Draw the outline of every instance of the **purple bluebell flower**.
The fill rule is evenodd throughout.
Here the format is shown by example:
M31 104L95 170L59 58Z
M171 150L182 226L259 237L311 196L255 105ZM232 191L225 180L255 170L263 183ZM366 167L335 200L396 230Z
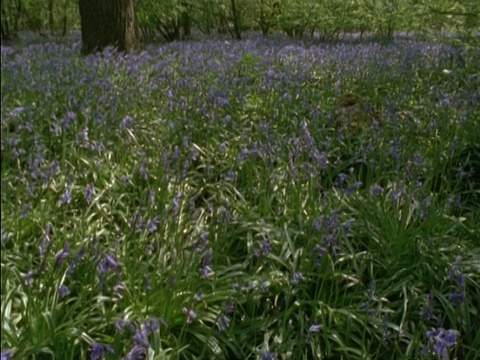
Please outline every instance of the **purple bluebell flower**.
M74 272L73 271L77 265L84 257L86 252L84 247L82 247L77 254L73 260L73 261L70 262L68 272L67 274L70 275Z
M349 197L352 196L353 193L362 187L363 183L361 181L357 181L350 185L346 191L345 190L345 194Z
M134 344L137 346L142 347L146 349L148 349L149 345L149 342L147 337L145 333L144 332L137 329L134 336L133 337Z
M123 129L128 129L132 128L134 122L133 118L127 115L122 120L120 126Z
M197 315L194 311L192 306L190 309L188 309L185 307L183 308L183 312L186 316L187 314L187 324L189 324L193 322L193 321L197 316Z
M70 127L70 124L75 120L76 116L77 115L73 112L72 111L68 111L66 115L62 120L63 120L64 128L65 131L68 131Z
M143 360L145 357L146 352L147 354L147 349L144 348L144 347L136 345L134 345L132 349L127 354L123 359L126 360Z
M276 358L275 354L273 352L265 351L267 350L263 350L259 352L260 359L263 360L275 360Z
M456 288L454 292L449 295L450 300L454 306L458 306L463 304L465 300L466 296L465 278L462 272L460 271L459 266L462 260L461 256L457 256L455 263L452 267L449 274L448 279L455 281Z
M309 329L309 332L310 334L319 333L320 331L323 327L323 325L319 324L312 324Z
M82 142L82 146L85 148L89 148L89 143L88 128L86 127L80 131L77 136L77 144Z
M70 293L70 292L69 288L65 285L61 285L58 289L58 292L61 298L63 298L69 295Z
M205 279L209 279L214 273L213 269L208 265L204 265L200 270Z
M159 216L155 216L154 218L147 223L147 227L148 231L150 234L156 232L158 228L158 224L160 220Z
M230 102L229 99L226 98L222 96L218 96L220 97L217 97L217 105L222 106L222 107L225 106L229 106Z
M110 270L114 270L116 269L118 264L116 260L111 256L106 254L105 261L100 264L99 272L104 272Z
M138 211L134 213L131 218L130 225L133 230L138 230L142 229L144 223L142 215L140 211Z
M230 325L230 319L225 315L223 314L218 318L217 323L220 332L221 331L225 331L229 329Z
M62 250L59 250L55 255L55 264L60 266L63 264L64 260L68 258L70 249L69 243L67 242L66 242Z
M262 250L262 254L265 256L269 254L270 252L270 245L268 241L266 240L262 240L261 242Z
M142 161L140 166L139 173L141 178L147 181L149 176L148 165L146 161Z
M124 320L125 319L118 319L115 324L115 328L116 328L118 332L123 333L125 327L129 326L130 323L129 322Z
M20 216L22 219L26 217L27 217L28 214L31 208L31 206L28 202L26 205L25 203L22 209L22 211L20 215Z
M72 198L71 191L71 185L67 186L66 192L61 196L61 204L64 205L70 202Z
M13 360L14 352L12 349L8 349L6 350L1 352L1 360Z
M340 173L338 176L338 180L339 184L343 184L344 183L348 180L349 177L350 176L344 173Z
M376 184L372 187L371 194L371 196L374 198L380 196L383 192L383 188L380 186Z
M85 192L85 199L87 204L90 204L93 198L94 193L94 189L92 184L88 184L86 189Z
M464 289L455 289L455 291L449 295L449 298L451 302L454 306L458 306L462 305L465 301L466 295L466 293Z
M179 191L173 200L173 210L174 216L175 218L178 214L178 213L180 206L180 201L182 197L182 193L180 192Z
M433 304L434 295L433 293L429 293L426 298L427 300L425 305L421 308L420 312L420 316L421 318L426 320L435 319Z
M104 353L104 345L100 343L96 343L92 345L91 350L90 360L98 360L102 358Z
M292 281L293 284L297 284L301 282L305 282L306 280L305 276L301 273L299 272L297 272L293 274Z
M432 328L426 332L427 342L428 342L426 346L422 351L422 354L428 355L430 351L434 350L433 351L439 358L444 359L448 359L448 353L449 349L456 346L459 333L457 330L446 330L442 328L436 329Z
M224 307L224 312L227 314L233 314L233 313L235 309L235 303L234 301L230 299L230 301L229 299Z
M147 337L153 333L153 332L157 331L159 327L159 323L157 318L153 317L152 318L145 320L142 326L143 332L145 335Z

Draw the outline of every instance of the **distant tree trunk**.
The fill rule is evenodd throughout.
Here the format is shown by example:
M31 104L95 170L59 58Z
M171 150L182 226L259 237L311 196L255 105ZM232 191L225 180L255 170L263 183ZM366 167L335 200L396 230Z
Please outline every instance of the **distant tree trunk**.
M88 54L103 50L106 46L114 46L119 52L127 52L131 49L136 48L138 44L138 35L136 26L135 7L135 0L79 0L79 9L81 20L82 43L83 41L82 54Z
M68 30L67 26L68 20L68 0L65 0L64 5L63 21L62 22L63 26L62 27L62 35L64 38L67 34Z
M55 30L54 11L54 0L49 0L48 3L48 22L50 31L52 36L56 35L55 34Z
M192 19L190 15L190 10L186 4L185 7L180 16L180 20L182 29L183 29L182 40L188 39L189 38L191 34L192 24Z
M232 15L233 21L235 38L238 40L241 40L241 32L240 28L238 12L237 11L236 4L235 0L231 0Z
M20 0L16 2L10 1L1 1L1 39L7 41L12 40L16 40L18 37L18 24L20 16L22 9L22 4Z

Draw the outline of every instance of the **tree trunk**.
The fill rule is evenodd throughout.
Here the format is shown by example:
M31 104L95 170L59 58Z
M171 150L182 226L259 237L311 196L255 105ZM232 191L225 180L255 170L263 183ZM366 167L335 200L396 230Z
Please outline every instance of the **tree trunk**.
M63 24L62 31L62 36L64 37L67 35L68 29L67 25L68 21L68 0L65 0L64 5L63 19L62 24Z
M119 52L127 52L138 46L138 34L136 26L135 7L135 0L79 0L79 9L81 20L82 42L83 42L82 51L83 54L88 54L103 50L106 46L114 46Z
M54 11L54 0L49 0L48 3L48 22L50 31L52 36L56 35L55 34L55 30Z
M240 40L241 40L241 32L239 22L238 14L235 0L231 0L232 15L234 28L235 39Z

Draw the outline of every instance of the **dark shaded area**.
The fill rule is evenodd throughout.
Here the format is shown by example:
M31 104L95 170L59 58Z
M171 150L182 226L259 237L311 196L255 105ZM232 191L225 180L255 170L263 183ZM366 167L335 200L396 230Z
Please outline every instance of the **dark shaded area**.
M138 47L138 37L136 25L134 0L106 0L102 1L92 0L80 0L79 5L82 33L82 54L88 54L100 51L109 46L113 46L120 52L127 52Z

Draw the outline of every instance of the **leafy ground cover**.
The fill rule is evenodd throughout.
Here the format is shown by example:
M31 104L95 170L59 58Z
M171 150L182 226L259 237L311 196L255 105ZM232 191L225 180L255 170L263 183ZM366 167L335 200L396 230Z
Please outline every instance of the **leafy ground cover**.
M321 44L276 36L269 39L253 38L238 42L218 41L186 42L147 47L142 53L118 56L108 50L96 56L79 57L79 43L57 44L53 42L2 49L1 174L2 359L121 359L317 359L477 359L480 355L480 208L480 130L480 52L474 47L467 49L405 37L385 43L371 41Z

